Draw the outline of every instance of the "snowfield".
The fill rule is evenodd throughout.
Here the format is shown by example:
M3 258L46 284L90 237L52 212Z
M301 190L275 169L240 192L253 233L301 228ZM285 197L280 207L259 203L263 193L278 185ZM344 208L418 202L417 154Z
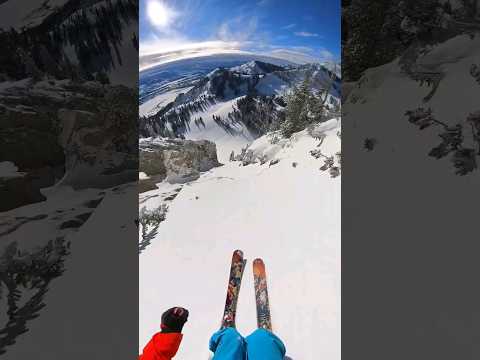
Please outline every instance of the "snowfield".
M256 328L256 315L253 284L252 261L259 256L264 259L267 272L273 329L285 342L288 356L294 360L340 359L340 325L341 287L340 260L341 252L340 233L341 181L318 169L324 162L311 156L308 152L318 148L319 140L312 137L305 130L275 144L265 136L254 141L249 147L258 156L265 155L272 160L279 160L277 164L261 163L244 166L238 161L228 162L203 174L198 180L183 185L177 196L170 202L166 220L159 225L158 233L140 255L139 268L139 351L159 328L161 313L171 306L184 306L190 310L189 320L184 329L184 338L176 358L184 360L208 359L208 339L219 328L224 306L231 256L234 249L243 249L247 261L237 310L237 329L246 336ZM326 135L320 147L323 154L330 156L340 151L339 120L332 120L316 130ZM174 188L171 184L161 183L158 189L141 194L141 205L151 209L157 208L163 203L164 195ZM231 145L216 143L220 154L231 152Z

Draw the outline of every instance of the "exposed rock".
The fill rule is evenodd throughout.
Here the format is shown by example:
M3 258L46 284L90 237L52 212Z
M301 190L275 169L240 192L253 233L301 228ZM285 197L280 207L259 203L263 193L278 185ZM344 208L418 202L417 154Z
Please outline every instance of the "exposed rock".
M142 148L141 146L139 156L139 171L143 172L147 174L151 177L155 176L162 180L167 176L167 170L164 163L165 159L165 152L158 148Z
M20 174L16 176L4 178L0 178L0 212L7 211L14 208L33 203L44 201L46 198L40 193L39 189L32 186L32 183L26 174Z
M66 156L66 174L59 184L71 186L76 189L90 187L105 188L136 180L137 174L137 141L136 128L133 122L138 111L135 107L136 101L134 92L123 86L108 88L97 112L93 113L88 111L81 110L59 109L58 114L60 125L58 141L64 149Z
M76 189L88 187L107 188L123 183L136 180L138 168L138 135L137 129L138 107L138 91L122 86L106 86L97 82L47 81L22 81L11 87L1 89L2 103L0 107L0 162L8 161L14 163L20 171L27 174L20 179L8 180L9 185L16 181L26 194L17 193L19 204L38 201L45 198L40 194L39 189L57 184L68 185ZM6 184L7 180L0 175L0 181ZM2 207L7 206L4 200ZM13 207L17 203L10 202Z
M152 183L152 181L159 182L166 180L171 183L183 183L197 179L200 175L200 173L221 165L217 160L216 145L212 142L205 140L195 141L189 140L156 138L158 139L148 140L144 139L140 144L140 162L139 171L146 174L151 178L139 181L144 182Z
M46 166L55 166L62 165L65 160L64 154L61 146L57 143L55 135L26 127L0 129L0 161L9 161L14 163L18 167L20 171L26 171L33 169L42 168Z

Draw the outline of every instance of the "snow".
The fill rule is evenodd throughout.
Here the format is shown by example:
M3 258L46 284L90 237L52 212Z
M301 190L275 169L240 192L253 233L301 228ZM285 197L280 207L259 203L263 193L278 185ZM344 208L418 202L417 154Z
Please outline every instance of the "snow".
M12 27L16 29L20 29L24 26L27 27L37 25L47 16L51 14L56 8L63 5L68 0L47 0L49 1L41 0L9 0L0 5L0 28L9 29ZM50 8L42 8L46 2Z
M27 78L25 79L14 81L6 81L0 82L0 93L1 93L10 89L15 88L24 88L28 86L31 82L31 78Z
M266 73L265 69L256 61L250 61L250 62L237 66L230 68L231 71L239 73L246 75L257 75Z
M131 183L112 189L102 190L104 198L88 220L77 232L70 229L59 230L58 225L63 220L55 220L52 216L47 220L31 222L3 238L2 247L13 240L17 240L21 249L28 249L35 245L45 245L47 241L52 239L52 234L59 236L65 235L67 240L71 241L71 254L66 258L65 273L52 281L44 300L46 306L42 309L38 318L30 319L27 324L28 332L19 336L14 345L7 347L7 351L1 358L7 360L30 358L34 350L36 359L43 360L53 359L120 358L136 355L125 353L135 345L136 328L126 328L124 324L131 324L136 316L136 304L125 292L125 282L132 284L132 279L124 280L135 274L135 270L124 264L132 260L132 252L136 254L136 243L127 240L130 235L137 233L134 221L135 211L125 211L125 209L134 209L137 202L137 183ZM91 189L79 191L63 188L50 196L46 202L30 205L13 211L12 216L43 213L52 214L57 210L66 210L72 206L76 214L87 209L80 204L87 200L98 198L100 190ZM72 307L81 301L81 308ZM105 293L107 287L109 296L100 296ZM11 213L5 213L1 216L7 216Z
M101 197L101 190L95 189L88 189L80 191L75 191L69 187L57 187L53 187L41 189L42 194L46 196L48 200L6 211L1 214L1 229L7 233L2 240L0 250L12 242L17 241L21 250L32 250L40 246L44 246L51 239L52 233L60 237L70 234L72 230L68 228L64 229L59 228L60 224L66 221L75 218L76 215L93 211L85 205L87 201ZM22 219L32 219L38 215L46 216L42 221L31 221L23 222ZM10 233L8 229L17 229ZM34 238L30 234L35 234Z
M152 98L146 101L139 106L139 116L147 116L152 115L161 109L161 107L166 105L170 102L174 101L178 94L185 93L193 87L191 87L176 89L163 93Z
M212 115L219 116L223 119L227 118L228 113L233 111L233 107L240 98L236 98L225 102L220 102L213 105L205 111L195 113L192 117L190 124L190 130L185 133L185 138L192 140L207 140L215 142L217 149L217 154L218 160L222 163L227 162L232 150L237 154L240 150L253 141L253 137L243 124L235 124L235 134L230 134L223 129L213 120ZM196 126L193 120L202 116L205 126L200 125L200 127Z
M314 147L315 141L308 134L308 130L304 130L295 134L289 139L280 137L276 142L272 144L271 135L262 137L254 141L248 148L258 158L264 157L267 162L276 159L280 160L285 158L289 160L296 161L295 159L292 159L291 148L295 146L295 150L301 154L307 153ZM340 119L335 118L322 123L314 128L314 134L317 138L323 134L327 136L322 143L322 150L325 151L325 155L334 155L336 151L340 151L340 140L336 135L340 128Z
M473 40L467 35L459 35L440 45L436 46L426 54L419 59L419 64L429 67L436 66L442 64L449 64L458 62L465 58L471 57L479 54L480 40L477 35Z
M421 59L420 64L434 66L445 74L435 94L429 102L425 103L421 100L430 92L431 88L423 86L407 77L401 70L397 60L381 66L367 70L364 75L350 92L349 99L343 106L343 110L346 115L352 113L356 116L350 120L354 123L356 134L355 138L361 150L365 137L374 137L386 145L379 148L379 152L369 154L369 161L380 156L395 156L395 151L401 151L402 158L407 154L425 157L429 166L438 167L439 163L444 163L441 167L445 170L449 165L447 159L441 160L435 160L425 155L439 142L437 131L430 129L420 131L406 120L405 111L419 107L432 108L437 119L452 125L464 119L471 113L479 110L478 93L479 86L469 72L471 64L480 64L480 49L477 38L466 42L465 36L459 36L446 42L433 49ZM462 89L462 96L458 96L458 89ZM404 143L405 139L410 139L408 146Z
M260 93L266 95L277 95L275 94L281 95L285 93L289 87L287 83L274 74L268 74L259 80L259 82L256 86L256 90Z
M295 360L340 359L340 249L340 223L341 181L319 170L321 161L310 156L309 151L315 149L319 142L303 131L280 144L271 144L265 136L254 141L249 147L258 154L266 154L280 161L276 164L240 166L240 162L229 162L204 174L196 181L186 184L170 204L166 219L160 226L158 234L140 255L139 328L139 351L159 328L161 312L172 306L184 306L190 310L189 320L184 328L184 339L177 356L184 360L205 359L209 356L208 341L211 334L218 329L224 305L231 255L236 248L242 249L248 259L238 305L237 327L242 334L247 335L256 328L256 315L253 286L252 263L257 256L263 258L266 264L273 325L275 331L286 343L287 355ZM320 149L328 156L340 151L340 140L336 134L341 122L334 120L317 130L327 136ZM170 185L163 183L157 189L144 194L141 206L153 209L161 205L161 195L172 190Z
M5 178L21 176L23 174L19 172L18 171L18 167L12 162L7 161L4 161L0 162L0 176L1 178Z

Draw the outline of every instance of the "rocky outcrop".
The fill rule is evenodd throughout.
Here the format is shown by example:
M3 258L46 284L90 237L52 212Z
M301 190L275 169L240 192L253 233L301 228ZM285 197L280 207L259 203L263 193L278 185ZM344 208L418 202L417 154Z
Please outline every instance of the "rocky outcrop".
M158 138L154 139L142 139L140 143L139 164L139 171L145 173L150 179L140 180L140 183L145 182L160 182L165 180L171 183L183 183L197 179L200 175L200 173L221 165L218 161L216 150L216 145L212 142L205 140L195 141L191 140L173 139Z
M0 212L7 211L14 208L33 203L41 202L47 199L40 193L39 188L35 187L28 174L18 174L18 175L9 177L0 177Z
M6 210L30 203L43 200L40 189L58 184L71 186L76 189L85 188L107 188L131 181L136 181L138 169L138 140L137 129L138 107L138 91L122 86L103 85L97 82L80 82L46 80L37 82L22 80L0 91L2 102L0 106L0 162L13 162L24 176L8 179L0 172L0 191L5 192L15 183L19 185L15 195L23 201L4 203L1 209Z
M71 186L78 189L87 187L104 188L110 187L130 181L136 180L137 174L137 155L136 151L137 143L136 127L131 122L135 119L134 100L129 89L120 87L107 90L103 98L104 102L97 112L92 112L81 110L59 109L58 118L60 122L60 132L57 140L64 149L66 157L65 170L65 175L59 184Z

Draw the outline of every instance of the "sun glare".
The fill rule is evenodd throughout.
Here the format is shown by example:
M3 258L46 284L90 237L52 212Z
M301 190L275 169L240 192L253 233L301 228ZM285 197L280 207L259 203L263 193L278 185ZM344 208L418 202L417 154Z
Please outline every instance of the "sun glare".
M153 25L161 27L166 27L172 22L175 13L171 10L162 2L154 0L150 0L147 5L147 13L149 18Z

